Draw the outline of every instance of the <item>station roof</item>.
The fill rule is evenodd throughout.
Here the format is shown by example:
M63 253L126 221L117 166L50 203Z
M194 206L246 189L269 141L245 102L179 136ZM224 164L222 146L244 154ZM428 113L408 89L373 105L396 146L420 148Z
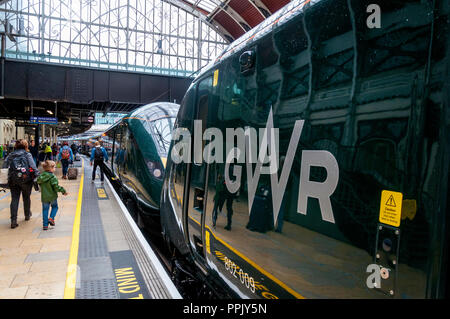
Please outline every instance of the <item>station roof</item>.
M177 0L197 11L208 22L218 29L219 32L230 42L235 40L260 23L290 2L290 0Z
M290 0L162 0L185 9L195 14L216 28L216 29L227 41L232 42L263 21L277 11L292 1ZM0 0L0 5L10 1L8 0Z

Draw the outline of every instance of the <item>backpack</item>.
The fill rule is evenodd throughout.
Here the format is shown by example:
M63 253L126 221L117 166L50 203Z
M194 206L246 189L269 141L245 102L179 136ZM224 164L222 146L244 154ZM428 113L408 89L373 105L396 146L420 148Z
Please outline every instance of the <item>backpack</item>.
M95 148L94 159L96 160L103 161L103 152L101 148L102 147L97 147Z
M66 159L70 159L70 152L68 148L63 148L61 152L61 159L68 160Z
M27 157L25 152L23 155L15 157L11 162L9 169L8 180L11 184L16 185L20 185L32 181L32 171L29 166Z

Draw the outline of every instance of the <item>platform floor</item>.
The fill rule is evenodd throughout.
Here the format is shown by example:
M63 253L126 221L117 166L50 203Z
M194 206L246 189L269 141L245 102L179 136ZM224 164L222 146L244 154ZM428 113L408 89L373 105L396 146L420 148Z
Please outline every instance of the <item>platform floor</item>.
M83 159L84 164L78 161L79 171L78 180L61 180L61 168L55 172L60 184L68 191L69 196L58 196L59 211L55 219L56 226L46 231L42 231L42 221L40 193L33 190L31 198L32 202L32 218L28 221L24 220L22 199L19 207L18 218L19 227L11 230L9 208L11 197L9 193L0 193L0 299L124 299L181 298L149 246L108 182L101 183L97 176L95 183L91 181L92 170L87 160Z

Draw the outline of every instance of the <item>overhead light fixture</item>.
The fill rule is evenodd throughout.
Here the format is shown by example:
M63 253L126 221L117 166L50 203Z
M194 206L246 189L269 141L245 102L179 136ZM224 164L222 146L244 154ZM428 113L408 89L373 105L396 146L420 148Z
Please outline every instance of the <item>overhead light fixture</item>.
M51 115L53 115L53 112L49 110L47 110L47 114L48 113Z

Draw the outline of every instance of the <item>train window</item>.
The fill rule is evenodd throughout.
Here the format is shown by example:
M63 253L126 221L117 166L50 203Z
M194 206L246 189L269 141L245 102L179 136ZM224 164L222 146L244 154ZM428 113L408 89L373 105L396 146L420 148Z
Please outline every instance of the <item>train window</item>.
M170 146L172 134L175 118L171 117L164 117L153 121L145 126L147 130L152 136L159 153L162 156L167 156L168 151Z
M121 167L124 165L125 157L125 149L123 146L122 140L123 132L123 124L120 124L116 129L116 135L114 143L115 143L115 151L114 164L115 162L114 169L114 173L116 176L120 176Z

